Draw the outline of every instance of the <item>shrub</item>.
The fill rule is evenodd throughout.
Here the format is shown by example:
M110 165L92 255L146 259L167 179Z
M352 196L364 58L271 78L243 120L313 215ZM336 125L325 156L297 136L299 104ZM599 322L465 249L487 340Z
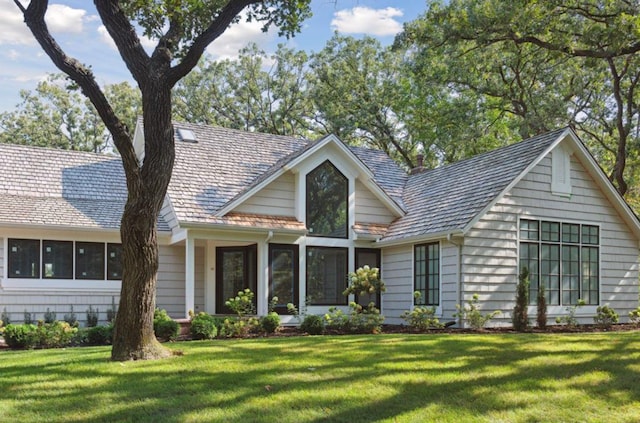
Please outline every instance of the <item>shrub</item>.
M370 268L367 264L353 272L349 272L348 277L349 285L342 295L348 296L350 294L362 295L365 294L372 294L385 292L386 288L384 283L380 278L378 268Z
M609 328L613 324L618 323L619 319L618 313L612 308L607 305L602 306L598 306L596 310L597 313L594 319L595 324L603 328Z
M381 332L381 328L384 318L372 302L366 309L352 301L349 305L350 310L348 315L336 307L330 307L328 313L324 315L325 324L326 328L341 332L352 333L377 333Z
M516 291L515 305L513 311L512 318L513 328L517 331L523 331L527 330L529 325L528 316L529 290L529 273L528 268L524 267L520 273Z
M156 337L163 340L173 340L177 338L179 333L179 324L170 317L167 314L166 310L156 309L154 313L154 332Z
M55 321L52 323L46 323L38 322L37 328L38 346L44 348L57 348L66 346L70 344L78 330L77 328L72 326L66 322Z
M454 317L459 317L463 320L468 322L471 328L475 330L479 330L485 327L486 323L502 312L498 310L494 311L485 315L481 313L478 306L479 298L478 294L474 293L471 299L467 301L467 305L463 307L456 305L458 312L453 314Z
M246 315L254 313L254 308L253 303L254 293L248 288L243 291L239 291L236 297L228 299L225 303L227 307L228 307L237 314L240 319Z
M216 318L204 312L200 312L198 315L194 316L191 322L190 332L193 339L212 339L216 337L218 333L218 322Z
M44 323L45 323L49 324L54 322L57 320L57 316L56 312L52 311L48 308L44 314Z
M259 327L259 322L254 316L248 319L230 318L225 319L219 332L221 337L229 338L246 336L250 332L254 330Z
M577 305L572 306L564 308L568 314L564 316L560 316L555 319L556 323L559 324L565 325L569 328L573 328L578 327L579 323L575 315L578 308L584 306L585 302L580 298Z
M32 314L25 309L24 311L23 318L23 323L26 324L32 324L34 323L33 319Z
M3 325L7 326L12 323L8 312L7 311L6 307L5 307L0 315L0 321L4 322L3 323Z
M89 344L88 339L88 334L89 328L84 327L86 328L77 328L77 332L74 335L70 343L71 346L85 346Z
M3 329L3 336L7 345L13 349L31 349L38 345L38 338L37 327L32 324L17 325L9 323Z
M72 327L78 327L79 325L76 314L74 312L73 305L71 305L70 308L71 310L69 314L64 314L64 316L63 320L67 323Z
M543 284L540 282L537 294L537 319L536 317L537 326L541 329L546 329L547 323L547 309L545 288Z
M115 320L117 312L117 308L115 304L115 300L113 296L112 298L112 303L111 308L107 309L106 314L106 319L108 323L113 323Z
M86 311L86 326L89 327L95 327L98 325L99 317L99 311L96 307L96 309L93 309L91 305L90 305L88 309Z
M300 325L300 329L304 332L308 333L310 335L319 335L323 334L325 329L324 322L322 316L316 315L305 315L304 319Z
M260 326L263 331L267 333L275 333L280 326L281 320L278 314L274 312L271 312L266 315L260 318Z
M415 306L412 310L403 312L400 317L407 322L410 327L416 330L422 331L430 329L439 329L444 327L444 326L435 315L436 310L435 307L419 306Z
M640 307L638 307L638 308L629 312L629 318L631 323L637 326L640 325Z
M107 345L111 344L113 335L113 325L110 324L105 326L96 326L90 327L87 331L87 343L91 345Z

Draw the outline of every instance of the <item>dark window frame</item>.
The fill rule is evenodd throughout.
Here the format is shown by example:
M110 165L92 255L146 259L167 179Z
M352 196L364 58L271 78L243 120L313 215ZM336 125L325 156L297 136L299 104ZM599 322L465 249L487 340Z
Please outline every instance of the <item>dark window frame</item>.
M41 239L36 239L9 238L7 245L7 266L8 278L17 279L40 279L41 253ZM27 268L20 268L31 263L32 274L27 276L21 273ZM13 242L21 245L12 245ZM35 253L35 261L32 259ZM18 274L14 273L19 270ZM15 247L16 251L12 251ZM25 244L28 247L25 249Z
M345 247L312 246L307 246L305 251L306 255L306 265L305 271L306 279L306 294L309 301L309 305L314 306L345 306L349 304L348 297L342 294L347 287L347 281L349 261L349 249ZM340 272L337 268L335 273L336 277L336 295L334 299L340 301L314 301L312 294L315 290L310 289L310 259L309 261L310 253L314 250L339 251L345 254L344 255L343 272ZM341 279L342 281L341 285L339 285Z
M75 244L75 279L80 280L106 280L105 270L106 246L105 242L91 242L77 241ZM95 251L88 251L100 247L101 249L100 259L97 263L94 261L98 256ZM89 255L93 256L89 260L85 260Z
M433 243L424 243L414 245L414 292L420 292L421 296L418 298L414 298L414 305L419 306L431 306L436 307L440 306L441 296L440 288L441 280L440 267L441 263L440 244L438 241ZM433 251L437 252L437 257L433 258L429 253ZM424 261L424 270L418 265ZM430 270L435 269L435 272Z
M381 261L381 250L374 248L355 248L355 261L354 259L355 267L354 271L368 264L371 267L375 267L379 269L380 280L384 277L382 276ZM361 252L363 254L375 254L376 258L376 264L372 265L369 263L364 263L360 256ZM373 301L376 308L380 310L382 306L381 301L381 293L377 292ZM362 300L358 294L355 295L355 302L363 307L367 307L369 303L365 304L359 302Z
M271 301L275 294L274 289L274 267L273 269L274 258L273 254L277 251L288 251L292 253L292 287L292 301L282 302L283 298L278 297L279 301L274 307L273 311L279 314L288 314L287 304L290 302L298 308L300 307L299 300L299 245L295 244L284 244L270 243L269 245L268 258L268 301Z
M74 280L74 241L69 241L49 240L42 240L41 247L41 256L42 264L41 271L42 279L69 280ZM54 272L49 277L48 272ZM50 269L47 268L50 263ZM49 252L45 250L50 249Z
M247 286L242 287L242 289L248 288L254 293L253 304L254 308L257 312L257 244L251 244L246 246L216 247L216 264L215 268L216 276L216 314L236 314L232 310L227 307L225 303L229 298L224 298L224 257L225 253L242 253L243 266L242 270L243 274L243 280ZM235 296L237 292L232 293Z
M305 198L305 221L306 225L309 230L308 237L326 238L349 239L349 180L330 160L326 160L307 174L305 178L306 189ZM311 213L313 204L313 196L317 190L313 189L312 184L313 175L317 172L321 171L325 166L329 166L333 169L333 173L340 178L343 185L342 194L342 199L339 203L344 203L345 215L345 221L342 229L344 232L343 236L330 233L322 233L314 232L314 222L311 222L314 213Z

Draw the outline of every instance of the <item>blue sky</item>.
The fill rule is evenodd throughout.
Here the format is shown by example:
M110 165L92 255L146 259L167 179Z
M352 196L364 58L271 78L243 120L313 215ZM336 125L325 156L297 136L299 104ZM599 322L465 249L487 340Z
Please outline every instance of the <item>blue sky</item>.
M265 34L260 31L260 24L241 22L230 28L206 50L212 58L234 58L238 50L250 42L255 42L267 52L273 52L278 43L285 43L298 50L319 51L336 30L345 35L361 36L365 34L376 37L384 44L392 43L394 37L402 28L403 23L415 19L426 10L426 0L312 0L313 17L305 22L301 33L289 41L277 37L277 30ZM91 1L84 0L52 0L46 18L51 31L66 52L92 68L100 84L109 84L124 81L132 81L113 44L101 23ZM19 93L21 89L31 90L50 73L58 72L50 60L41 50L24 24L20 13L12 0L0 0L0 93L0 112L13 109L20 101ZM147 47L153 45L152 40L142 40Z

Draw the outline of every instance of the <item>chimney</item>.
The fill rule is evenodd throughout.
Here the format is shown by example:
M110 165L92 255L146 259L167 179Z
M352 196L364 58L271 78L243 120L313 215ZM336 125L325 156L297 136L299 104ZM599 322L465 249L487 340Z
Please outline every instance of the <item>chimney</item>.
M416 157L417 163L416 167L415 167L409 171L411 175L423 172L425 170L426 170L424 166L424 153L423 155L424 148L422 143L419 143L417 147L418 152Z

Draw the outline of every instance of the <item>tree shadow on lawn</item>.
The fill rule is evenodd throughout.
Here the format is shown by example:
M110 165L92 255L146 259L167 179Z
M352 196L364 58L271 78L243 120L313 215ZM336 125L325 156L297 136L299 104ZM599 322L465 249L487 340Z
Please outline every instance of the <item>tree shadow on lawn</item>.
M596 399L610 408L624 407L640 398L638 383L640 338L636 332L622 335L442 335L434 336L398 335L283 338L247 341L213 341L175 344L176 349L185 348L185 355L162 361L117 363L107 362L108 350L101 348L41 352L48 362L43 362L38 351L25 353L33 356L33 363L6 367L0 364L0 407L8 417L20 416L22 421L142 422L224 421L265 422L275 421L348 422L389 420L412 421L438 420L439 416L454 415L459 419L487 419L517 410L521 420L553 420L557 411L539 405L566 400L569 408L573 397L564 397L564 389L576 390L579 396ZM18 353L1 353L0 360L5 361ZM11 409L1 403L17 398ZM595 372L597 380L587 377ZM540 415L541 409L551 414Z

